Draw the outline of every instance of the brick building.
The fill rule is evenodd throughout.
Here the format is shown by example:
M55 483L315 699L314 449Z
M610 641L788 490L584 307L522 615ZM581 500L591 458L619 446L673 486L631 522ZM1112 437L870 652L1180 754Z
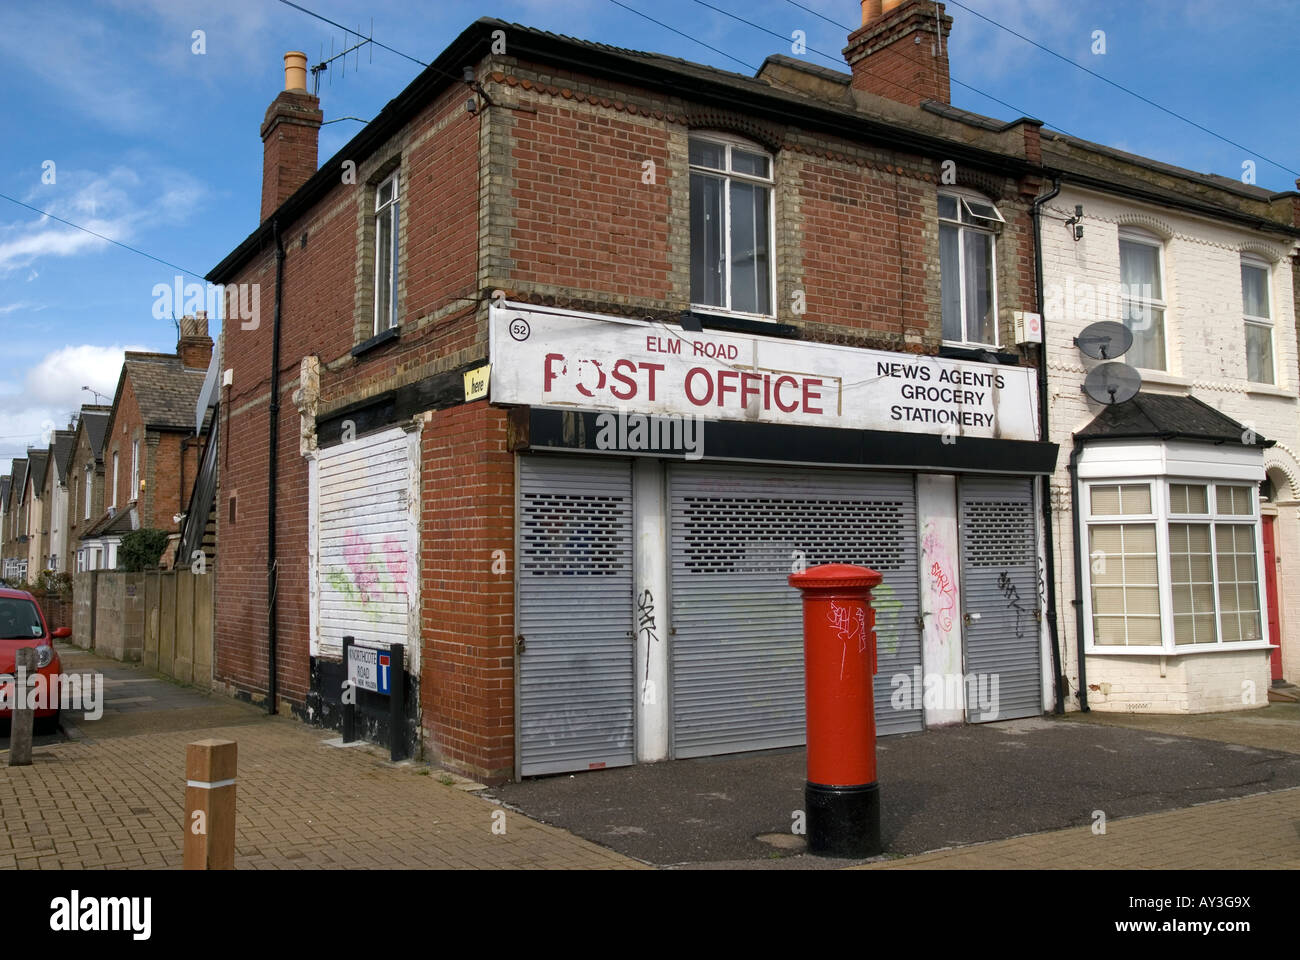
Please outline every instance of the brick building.
M78 569L115 568L117 548L125 534L145 527L178 533L178 516L187 506L202 452L202 440L195 432L195 408L213 350L205 314L180 320L180 335L175 355L127 351L105 430L102 452L105 485L103 514L79 536L82 554Z
M1090 709L1142 712L1204 712L1265 706L1270 683L1300 676L1300 549L1300 367L1297 363L1296 305L1300 287L1300 196L1188 171L1053 133L1043 133L1043 156L1061 188L1045 207L1043 263L1050 384L1050 437L1063 451L1052 481L1059 609L1075 607L1078 617L1063 617L1061 635L1073 707L1083 699ZM1084 377L1101 366L1074 342L1097 321L1122 322L1133 331L1133 346L1112 345L1106 358L1136 367L1143 381L1137 398L1110 408L1083 392Z
M98 561L92 568L85 565L99 559L97 553L92 555L81 550L80 536L104 514L104 477L103 444L111 409L110 405L82 405L73 436L68 468L69 496L68 539L63 569L73 573L102 566Z
M45 499L46 481L50 456L48 449L27 448L27 475L22 495L25 518L25 565L29 581L35 580L44 568L44 562L48 555L49 533L49 502Z
M0 477L0 579L8 579L10 575L10 560L8 550L8 544L10 533L10 519L9 496L13 481L12 473Z
M11 481L8 489L3 540L3 576L9 580L26 580L28 569L28 548L27 533L28 511L24 493L28 485L28 458L14 458L11 463Z
M53 431L48 449L48 463L43 491L47 512L46 535L42 549L42 568L57 573L68 573L71 569L67 560L69 536L71 486L69 482L69 471L73 449L74 429Z
M332 726L339 722L342 636L404 645L410 692L402 737L429 757L487 779L795 744L804 736L798 595L784 581L790 569L837 559L880 568L877 721L884 732L1039 713L1053 704L1050 634L1041 607L1042 533L1034 478L1055 468L1055 446L1040 441L1036 347L1017 343L1018 315L1036 310L1033 204L1044 185L1038 122L999 123L949 105L946 39L952 22L938 3L912 0L884 11L867 3L840 73L773 56L754 77L480 19L347 145L317 170L318 100L306 93L302 55L286 55L286 88L266 111L261 225L208 275L211 282L260 294L261 323L224 324L215 678L233 692ZM993 702L922 696L921 676L997 675L1002 689ZM386 706L359 692L368 735L385 737Z

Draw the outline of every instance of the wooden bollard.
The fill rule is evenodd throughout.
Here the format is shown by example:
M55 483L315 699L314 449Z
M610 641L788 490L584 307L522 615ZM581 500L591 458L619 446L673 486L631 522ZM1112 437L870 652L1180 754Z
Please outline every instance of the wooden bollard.
M237 742L226 740L207 739L187 744L186 763L186 808L183 867L188 870L219 870L234 869L237 753Z
M34 710L27 709L28 689L36 673L35 649L28 647L16 650L13 701L11 707L10 747L8 761L9 766L31 765L34 727ZM25 682L19 683L20 678Z

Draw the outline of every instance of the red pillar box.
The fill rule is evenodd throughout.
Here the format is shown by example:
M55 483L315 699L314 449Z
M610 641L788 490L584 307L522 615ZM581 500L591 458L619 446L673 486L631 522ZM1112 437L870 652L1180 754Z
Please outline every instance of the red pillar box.
M877 785L873 683L877 661L874 611L870 602L870 590L882 582L882 574L858 565L828 564L790 575L787 582L802 591L804 624L807 762L805 795L808 850L814 854L856 858L872 856L882 852L879 794Z

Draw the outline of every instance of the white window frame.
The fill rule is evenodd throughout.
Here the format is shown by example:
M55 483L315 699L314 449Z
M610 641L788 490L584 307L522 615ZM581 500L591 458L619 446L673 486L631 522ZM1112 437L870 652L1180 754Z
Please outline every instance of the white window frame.
M944 343L959 346L999 348L1000 344L1000 312L998 296L998 275L997 252L1000 229L1005 220L994 202L983 195L971 191L949 188L939 191L939 198L951 198L957 201L957 219L939 216L938 221L941 227L945 225L955 228L958 233L958 285L960 296L962 339L958 340L943 339ZM990 279L991 304L990 308L994 337L992 342L972 340L969 335L968 306L966 300L966 255L963 232L967 230L988 235L992 239L991 248ZM962 220L963 209L975 219L986 222L990 219L976 214L968 205L970 201L986 204L991 207L996 215L996 226L985 227ZM941 293L941 328L942 324L942 297Z
M1162 656L1259 649L1267 649L1273 641L1269 635L1266 587L1264 576L1261 514L1256 493L1258 485L1246 480L1222 479L1177 475L1098 477L1080 481L1080 514L1075 534L1081 551L1082 591L1086 655ZM1131 523L1155 524L1156 529L1157 569L1160 604L1161 643L1157 645L1108 645L1095 643L1092 595L1092 559L1088 551L1091 527ZM1204 523L1210 526L1216 637L1213 643L1176 643L1174 638L1172 560L1170 523ZM1260 637L1255 640L1224 641L1219 586L1217 526L1226 524L1250 525L1254 532L1255 579L1260 621ZM1147 485L1151 493L1152 513L1141 515L1093 515L1091 489L1096 486L1116 486ZM1208 514L1172 513L1171 486L1182 484L1206 487ZM1217 487L1239 487L1249 491L1252 512L1249 516L1218 513Z
M88 520L91 518L93 485L93 465L88 464L85 471L85 489L84 520Z
M116 507L116 496L119 479L119 456L117 450L112 453L112 468L113 478L108 507Z
M1140 244L1153 247L1157 250L1157 263L1158 279L1162 293L1162 298L1128 297L1120 280L1121 324L1123 313L1123 304L1131 300L1139 302L1146 308L1161 310L1163 330L1163 354L1161 367L1145 367L1140 369L1149 369L1168 373L1170 365L1170 337L1168 291L1168 274L1166 269L1165 242L1161 237L1142 229L1122 226L1118 232L1117 253L1119 257L1117 264L1122 279L1122 245L1126 242Z
M131 493L127 502L130 502L138 498L139 486L139 440L133 440L132 445Z
M1240 258L1241 266L1263 270L1265 282L1266 306L1271 316L1257 317L1245 313L1244 290L1243 286L1243 316L1246 329L1252 326L1266 328L1269 333L1271 365L1271 379L1266 381L1258 381L1250 379L1249 359L1247 354L1246 371L1247 382L1278 386L1275 327L1272 315L1275 311L1273 300L1273 264L1258 255L1243 253Z
M381 181L375 188L374 217L374 315L373 334L377 335L398 325L398 278L400 223L400 167ZM387 323L381 324L380 284L381 245L384 241L390 245L391 255L390 302L386 305ZM381 213L392 209L391 225L387 237L381 236L379 225ZM379 199L384 187L392 183L392 197L382 204Z
M690 132L688 139L688 168L687 189L690 190L690 176L697 173L717 178L728 183L728 188L724 190L723 256L724 268L723 286L726 304L722 305L691 303L691 310L703 313L741 317L766 321L775 321L777 314L776 288L777 256L775 241L776 201L775 181L776 157L769 151L759 145L740 137L722 132ZM758 313L732 309L731 194L729 183L733 180L762 186L768 189L768 261L770 313ZM705 141L723 147L725 170L689 163L689 144L691 140ZM768 159L770 175L764 178L732 170L731 150L738 147L746 152L762 155ZM693 245L695 239L691 236L689 243Z

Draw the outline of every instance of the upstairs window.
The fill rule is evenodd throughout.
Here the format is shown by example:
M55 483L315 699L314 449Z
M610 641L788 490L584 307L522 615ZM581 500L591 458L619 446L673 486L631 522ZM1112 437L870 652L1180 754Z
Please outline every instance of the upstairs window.
M108 507L116 507L116 496L118 491L119 471L119 461L118 452L114 451L112 458L112 484L110 492Z
M1155 370L1166 370L1165 328L1165 303L1162 281L1162 242L1153 235L1140 231L1122 228L1120 232L1120 255L1122 322L1133 331L1134 342L1124 361L1134 366Z
M85 492L84 515L83 519L89 520L91 516L92 504L93 474L93 466L87 465L85 473Z
M942 321L943 339L948 342L997 346L997 313L995 244L996 232L1005 221L995 206L985 200L956 194L939 194Z
M689 138L692 306L767 317L773 316L774 289L771 251L773 246L772 190L774 181L771 157L740 140L718 136Z
M378 334L398 324L397 279L399 224L399 175L395 172L378 185L375 195L375 282L374 334Z
M1273 327L1270 307L1269 280L1270 272L1268 263L1260 258L1243 256L1241 262L1242 294L1245 325L1245 338L1248 380L1255 383L1275 384L1273 351Z
M132 448L131 491L127 502L137 499L139 492L139 441L133 441Z

